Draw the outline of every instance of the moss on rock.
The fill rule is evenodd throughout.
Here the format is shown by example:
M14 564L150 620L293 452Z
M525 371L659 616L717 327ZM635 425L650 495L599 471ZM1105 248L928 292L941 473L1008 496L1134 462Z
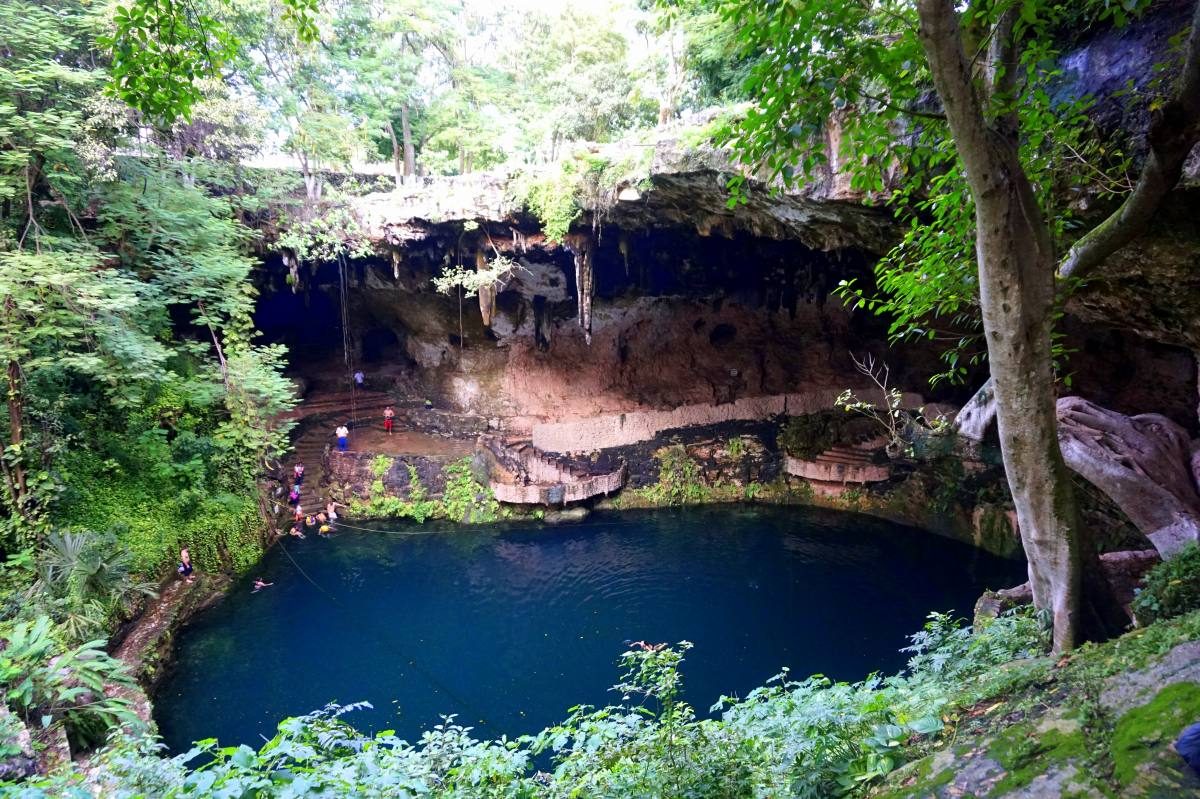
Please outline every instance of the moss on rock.
M1147 704L1131 709L1116 721L1111 747L1115 768L1115 776L1122 786L1130 785L1138 776L1139 767L1163 751L1186 726L1200 720L1200 683L1182 682L1166 686Z

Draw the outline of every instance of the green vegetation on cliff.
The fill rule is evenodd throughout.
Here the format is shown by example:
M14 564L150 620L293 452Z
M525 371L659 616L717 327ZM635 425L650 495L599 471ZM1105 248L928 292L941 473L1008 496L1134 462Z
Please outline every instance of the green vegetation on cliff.
M458 523L475 524L493 522L500 518L500 507L490 488L475 477L471 457L466 457L445 466L443 470L445 485L441 497L431 498L415 466L404 463L407 473L406 497L394 496L385 488L384 477L395 467L395 460L381 454L373 460L370 466L374 478L367 497L354 497L349 504L351 513L362 519L409 518L421 524L428 519L443 519Z

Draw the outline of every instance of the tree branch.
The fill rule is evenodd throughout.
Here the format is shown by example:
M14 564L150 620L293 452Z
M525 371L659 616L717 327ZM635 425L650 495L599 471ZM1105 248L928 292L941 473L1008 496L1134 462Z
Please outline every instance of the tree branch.
M1166 195L1178 183L1185 160L1200 138L1200 2L1196 3L1176 96L1154 116L1147 134L1149 149L1135 188L1116 211L1073 245L1060 264L1058 272L1060 278L1080 278L1143 232Z
M969 181L974 183L993 172L994 160L991 156L990 136L983 113L983 106L971 79L971 71L963 50L957 14L951 0L918 0L918 13L920 21L919 33L930 64L931 72L947 119L954 133ZM987 188L982 185L974 185L975 193L980 194Z
M1020 128L1016 102L1017 97L1018 53L1015 30L1015 24L1018 14L1015 4L1011 4L1000 15L992 29L988 40L986 70L986 81L989 103L993 109L998 109L995 117L996 125L1008 135L1015 136Z

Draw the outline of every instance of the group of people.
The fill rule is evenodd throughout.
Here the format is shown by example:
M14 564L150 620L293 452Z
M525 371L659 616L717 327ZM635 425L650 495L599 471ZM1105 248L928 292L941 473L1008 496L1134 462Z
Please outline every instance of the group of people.
M292 482L288 495L288 503L293 511L293 523L288 535L299 538L305 538L305 529L316 528L319 536L327 537L333 533L333 524L338 518L337 509L342 506L332 500L327 501L324 511L307 515L301 505L301 495L306 469L301 461L293 466ZM177 571L188 584L194 581L194 570L188 548L182 548ZM383 410L383 429L389 435L393 435L396 414L393 406L389 405ZM348 426L343 423L336 428L335 434L339 451L347 452L349 432ZM254 580L254 593L274 584L259 577ZM353 376L356 387L363 387L364 375L358 370ZM427 399L426 406L432 406Z
M289 492L289 504L293 510L293 524L288 533L294 537L305 538L305 529L317 528L319 536L326 537L333 532L333 523L337 518L337 508L342 507L331 499L327 501L324 510L314 514L306 514L301 504L301 494L305 472L304 464L299 462L293 468L293 484Z
M346 452L348 448L349 427L345 422L337 426L334 432L339 452ZM396 413L393 406L389 405L383 410L383 429L390 437L394 432Z

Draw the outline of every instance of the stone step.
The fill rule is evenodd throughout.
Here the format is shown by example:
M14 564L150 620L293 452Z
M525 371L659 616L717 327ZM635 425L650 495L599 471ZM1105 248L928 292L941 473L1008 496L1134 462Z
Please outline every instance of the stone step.
M493 490L498 500L513 504L542 504L555 505L577 501L612 492L623 486L626 476L626 467L606 474L592 475L559 458L540 451L526 439L503 439L493 436L482 436L479 442L494 453L505 473L502 479L492 481Z
M492 480L490 486L496 499L501 502L513 504L562 505L585 500L596 496L608 494L620 489L624 484L627 475L626 467L622 466L619 470L608 474L597 475L569 482L518 484Z
M840 463L850 465L869 465L873 463L872 457L866 453L860 451L842 450L829 450L818 455L814 460L815 462L830 463Z
M886 464L875 464L866 459L854 459L840 460L837 453L831 454L827 452L810 461L788 456L785 461L785 470L788 474L819 482L844 484L849 483L861 484L884 481L890 478L890 467Z

